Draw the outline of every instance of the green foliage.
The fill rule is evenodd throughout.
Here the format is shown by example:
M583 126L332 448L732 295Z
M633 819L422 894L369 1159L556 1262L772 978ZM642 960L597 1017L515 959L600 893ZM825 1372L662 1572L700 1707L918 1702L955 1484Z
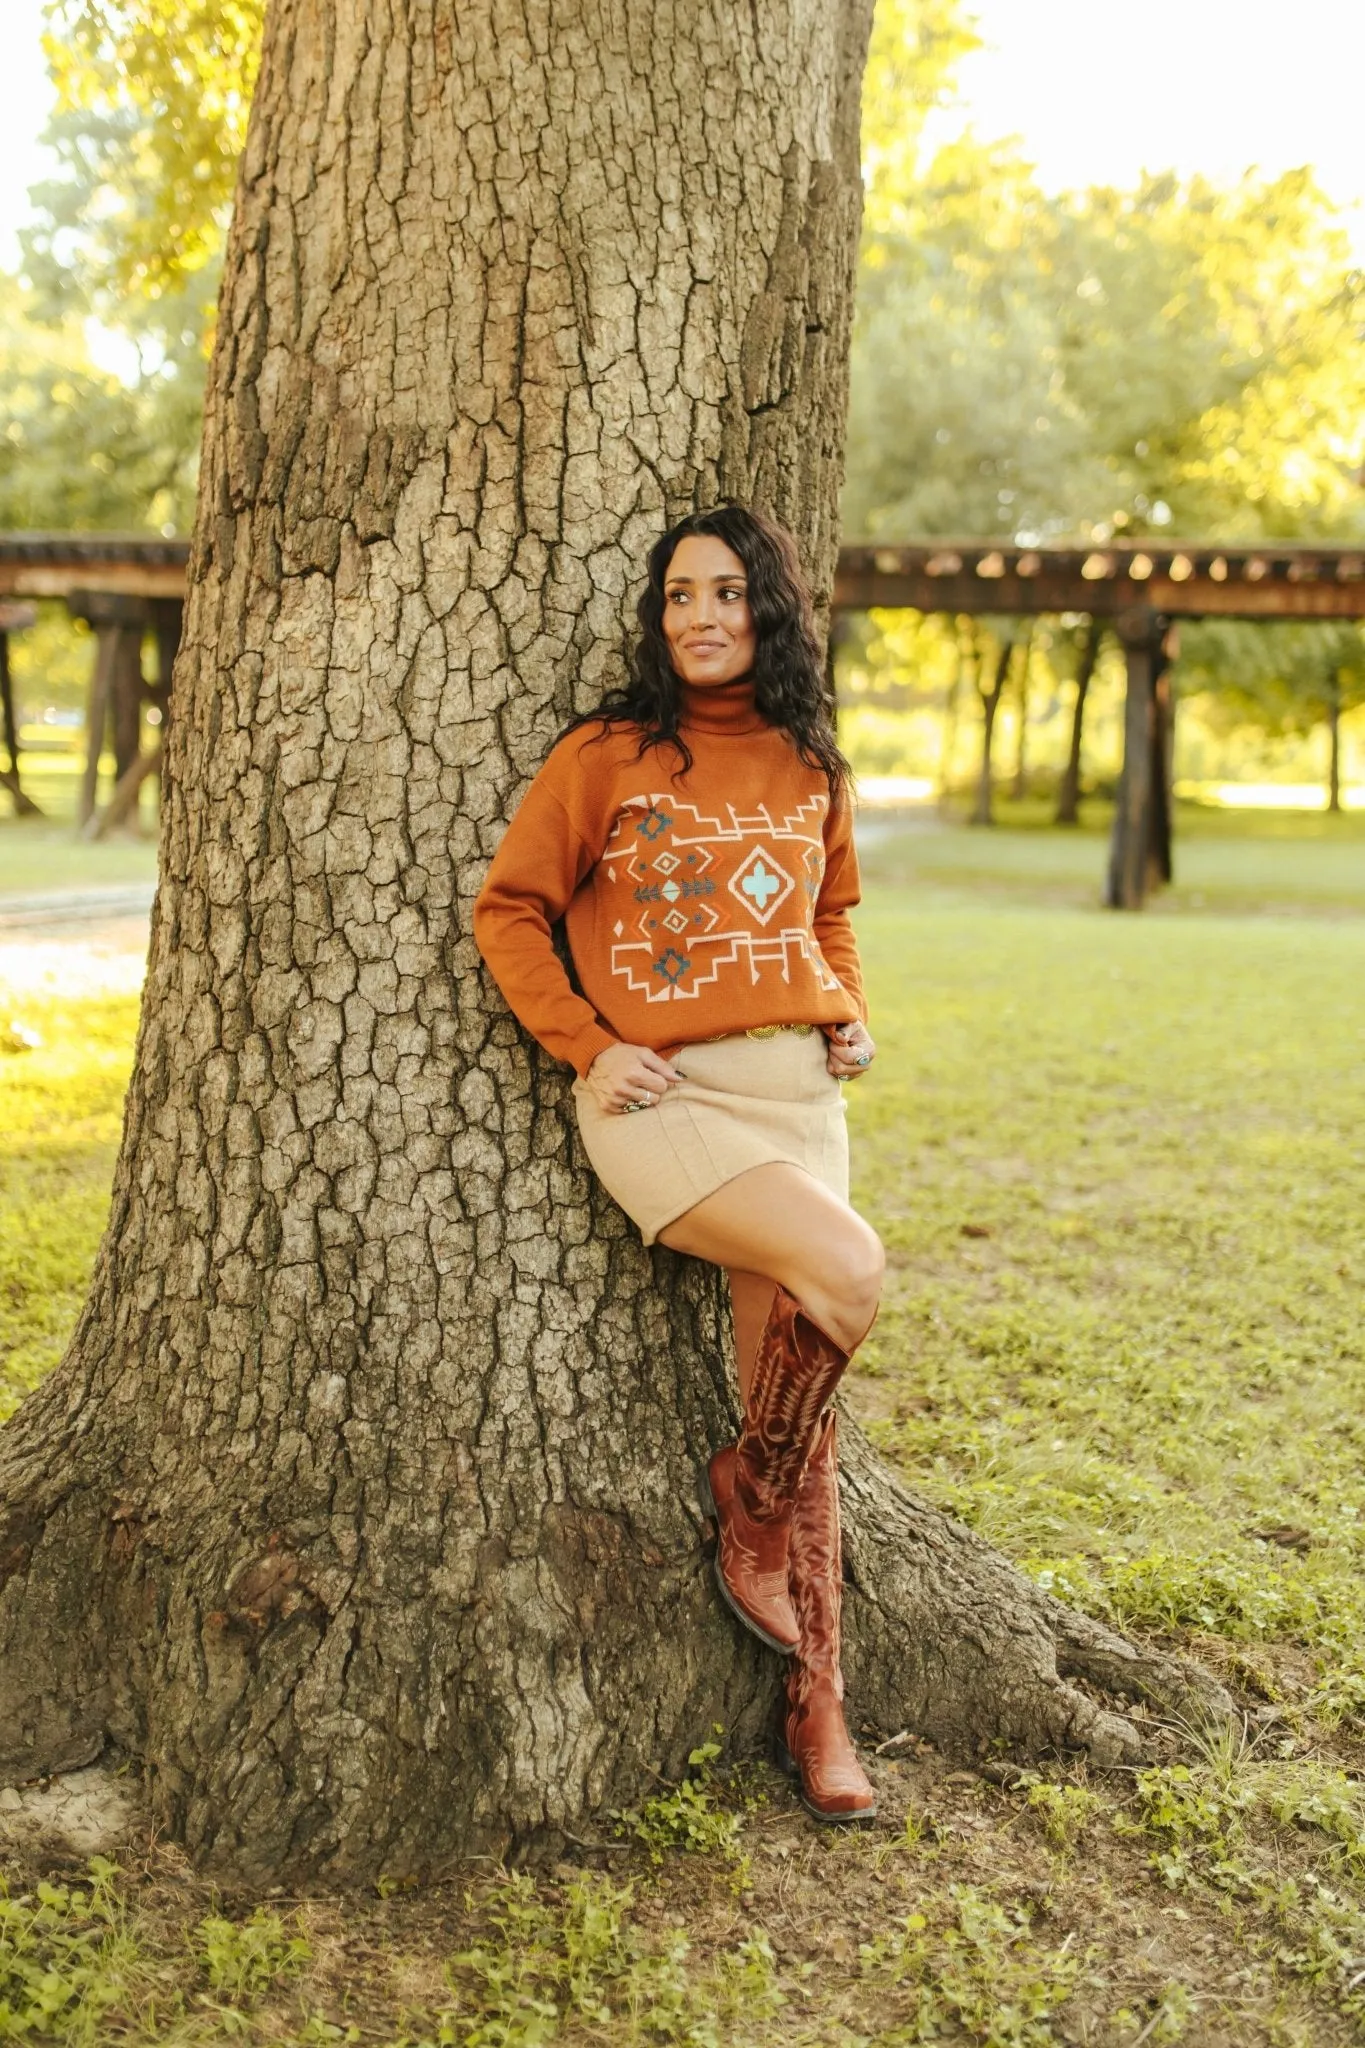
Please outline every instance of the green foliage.
M155 309L151 320L167 348L199 341L212 301L198 285L216 275L256 71L263 9L256 0L50 0L46 49L59 109L47 137L62 166L62 176L41 191L46 221L29 239L28 261L62 293L76 280L87 305L104 318L124 318L129 303Z
M1119 2039L1158 2044L1172 2044L1182 2040L1196 2011L1196 2002L1188 1986L1177 1980L1163 1986L1144 2015L1125 2008L1116 2013L1114 2023L1119 2032Z
M845 525L855 535L1015 533L1042 539L1079 532L1099 539L1171 528L1208 536L1303 535L1365 531L1356 477L1365 451L1365 359L1358 342L1363 286L1331 207L1302 171L1221 190L1200 179L1149 178L1132 194L1100 189L1055 198L1043 193L1015 154L964 138L922 167L893 224L872 222L864 250L854 354Z
M1182 696L1202 691L1214 718L1226 728L1248 723L1272 734L1302 732L1365 704L1365 632L1356 624L1262 624L1205 620L1182 628L1180 657L1174 674Z
M1365 1986L1358 1960L1365 1948L1365 1908L1354 1884L1365 1864L1361 1791L1338 1770L1308 1760L1266 1762L1234 1749L1204 1766L1174 1765L1138 1774L1131 1812L1115 1821L1118 1831L1158 1840L1148 1859L1154 1873L1172 1892L1208 1890L1255 1911L1272 1930L1267 1942L1280 1969L1333 1989L1344 2013L1365 2020ZM1325 1839L1326 1853L1285 1878L1283 1851L1255 1825L1267 1819L1284 1829L1308 1830Z
M247 1921L237 1923L216 1915L202 1921L198 1929L199 1953L212 1990L235 2002L253 2002L300 1972L312 1955L308 1941L296 1930L289 1931L280 1915L259 1906Z
M0 448L0 527L187 529L192 514L205 372L211 342L223 242L258 54L261 8L247 0L51 0L46 50L57 99L45 139L58 160L57 174L35 189L36 221L22 234L25 284L0 278L0 405L9 423ZM127 344L138 366L123 379L95 369L86 352L82 325L91 316Z
M91 1884L71 1886L39 1882L32 1891L14 1895L0 1877L0 2042L29 2040L62 2044L60 2048L96 2048L105 2014L125 1998L132 1955L115 1886L116 1868L98 1857L91 1865Z
M603 2027L618 2023L630 2040L681 2044L681 2048L720 2048L732 2041L757 2041L782 2004L771 1946L758 1930L725 1951L710 1971L689 1972L690 1943L678 1931L653 1944L632 1924L633 1888L585 1876L570 1883L561 1909L545 1905L529 1877L513 1876L489 1916L489 1934L452 1958L447 1969L453 2003L441 2014L434 2034L403 2041L397 2048L535 2048L558 2039L574 2022Z
M615 1814L618 1834L639 1841L648 1851L652 1862L659 1863L668 1849L733 1858L738 1855L738 1839L743 1823L742 1814L721 1804L713 1765L722 1753L719 1745L713 1742L700 1745L689 1754L690 1776L632 1809Z
M33 291L0 272L0 528L58 530L160 523L185 509L184 465L165 449L156 412L144 391L135 390L90 363L79 317L67 312L55 326L41 323Z
M1365 354L1359 346L1363 283L1335 211L1306 170L1221 188L1204 179L1149 176L1132 192L1101 188L1047 195L1013 145L981 141L969 132L929 154L924 115L951 100L957 63L976 40L958 6L899 4L879 7L864 93L864 147L868 192L854 352L845 525L854 534L1133 534L1170 527L1214 536L1365 531L1357 478L1365 447Z
M877 0L862 93L862 145L866 223L878 230L894 230L903 220L906 195L914 192L920 182L924 124L930 112L950 101L957 63L981 42L963 10L962 0Z
M1052 2048L1058 2037L1051 2023L1072 1994L1084 1959L1065 1946L1054 1949L1034 1941L1028 1913L971 1885L955 1884L949 1890L949 1911L932 1919L923 1912L908 1915L901 1930L865 1945L859 1953L870 1990L879 1980L914 1990L912 2015L878 2038L879 2048L903 2048L941 2040L952 2027L983 2048Z
M1103 1804L1094 1793L1084 1786L1052 1783L1035 1779L1027 1787L1027 1803L1029 1810L1037 1816L1046 1839L1055 1848L1065 1853L1073 1850L1087 1825Z

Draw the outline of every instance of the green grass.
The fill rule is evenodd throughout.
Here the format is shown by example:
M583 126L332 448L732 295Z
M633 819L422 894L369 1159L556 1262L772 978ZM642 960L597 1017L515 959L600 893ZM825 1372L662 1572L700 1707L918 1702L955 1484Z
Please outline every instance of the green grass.
M884 1812L859 1839L820 1835L762 1766L729 1775L707 1743L692 1782L600 1824L614 1848L535 1875L476 1870L462 1884L351 1901L219 1899L156 1844L126 1871L38 1889L43 1872L18 1861L0 1917L0 2040L144 2044L361 2042L399 2048L672 2042L729 2048L903 2048L936 2041L1006 2048L1187 2042L1194 2048L1337 2048L1365 2037L1365 1143L1365 820L1184 814L1178 887L1137 918L1098 910L1104 823L1059 835L1025 809L994 832L881 819L866 836L862 933L881 1059L850 1095L857 1199L880 1227L891 1255L886 1305L853 1379L852 1399L907 1477L1080 1606L1202 1657L1235 1692L1246 1721L1107 1778L1058 1758L996 1786L912 1744L870 1760ZM135 1019L128 997L53 998L21 1005L42 1046L0 1057L0 1413L55 1360L75 1317L100 1230Z
M81 765L74 753L35 753L21 755L22 787L42 809L42 817L15 818L9 793L0 789L0 911L6 897L155 881L156 875L156 833L155 784L143 785L137 832L123 831L93 845L82 840L75 829ZM99 803L107 802L112 786L113 759L105 758L99 792Z
M25 993L6 999L0 950L0 1420L6 1418L18 1401L59 1358L78 1314L107 1211L138 1006L128 995L79 997ZM11 1018L41 1041L35 1050L8 1051Z
M1217 911L1124 918L927 884L913 832L874 847L863 932L882 1061L853 1115L858 1199L880 1222L893 1275L861 1384L881 1439L916 1482L1082 1604L1129 1624L1303 1644L1322 1660L1324 1683L1339 1689L1365 1652L1365 1460L1365 1346L1360 1315L1365 1197L1365 917L1301 918ZM981 836L963 852L970 871L992 857L1015 886L1026 835ZM1295 842L1300 859L1316 853L1336 886L1339 846ZM1257 845L1247 866L1274 863L1275 843ZM1229 863L1238 843L1219 837L1211 848ZM1280 1531L1296 1548L1255 1537L1251 1530ZM1209 841L1181 849L1191 868ZM1356 898L1365 911L1365 857Z
M1221 910L1268 915L1297 913L1335 914L1365 909L1365 811L1342 814L1283 812L1250 813L1183 804L1176 807L1174 886L1152 898L1147 914L1159 918ZM953 899L1015 900L1087 909L1100 903L1106 872L1112 806L1094 800L1083 806L1083 825L1074 831L1051 827L1051 803L997 801L999 826L989 830L948 829L933 810L870 819L868 871L942 891ZM879 849L893 836L897 852L884 863ZM954 818L962 814L962 803L954 802Z

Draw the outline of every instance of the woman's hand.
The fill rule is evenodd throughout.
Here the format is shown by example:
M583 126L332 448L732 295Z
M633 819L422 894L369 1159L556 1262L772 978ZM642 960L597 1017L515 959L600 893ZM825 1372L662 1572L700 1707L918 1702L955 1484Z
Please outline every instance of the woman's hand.
M839 1080L860 1079L876 1056L876 1047L865 1025L860 1020L830 1028L826 1033L828 1050L827 1070Z
M609 1113L626 1113L653 1107L672 1084L686 1076L651 1049L619 1042L596 1055L583 1079L598 1107Z

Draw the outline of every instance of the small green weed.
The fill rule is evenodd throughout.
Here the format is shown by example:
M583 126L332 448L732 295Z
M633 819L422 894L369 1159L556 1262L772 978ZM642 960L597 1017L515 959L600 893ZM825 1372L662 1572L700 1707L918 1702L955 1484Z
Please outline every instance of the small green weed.
M36 1884L32 1892L13 1895L0 1878L0 2041L29 2040L63 2044L61 2048L92 2048L101 2040L104 2020L113 2008L126 2004L141 1975L138 1947L129 1934L115 1884L117 1868L100 1857L91 1862L89 1885Z
M723 1752L716 1742L701 1745L689 1754L690 1777L644 1802L639 1808L614 1812L617 1834L640 1841L657 1865L669 1849L736 1859L743 1815L718 1803L714 1764Z
M259 1907L246 1922L236 1923L214 1915L203 1920L198 1929L199 1955L212 1989L230 2000L254 2002L284 1981L297 1975L311 1959L310 1945L298 1931L290 1932L279 1915Z
M950 1887L949 1912L934 1924L926 1913L911 1914L900 1931L863 1946L860 1952L863 1974L871 1991L880 1982L914 1991L913 2009L884 2039L887 2048L940 2041L955 2027L981 2048L1055 2048L1057 2036L1051 2023L1072 1993L1084 1960L1071 1953L1068 1942L1053 1950L1034 1943L1028 1913L969 1884Z
M702 1971L690 1970L691 1948L685 1933L670 1929L658 1943L646 1940L632 1921L633 1888L586 1877L569 1885L562 1909L545 1904L529 1876L511 1876L489 1918L490 1933L450 1959L447 1975L453 1997L432 2034L405 2038L396 2048L542 2048L575 2024L625 2030L614 2037L679 2044L679 2048L727 2048L730 2043L762 2040L762 2027L784 2003L768 1938L758 1929Z
M1156 2044L1164 2048L1183 2039L1196 2010L1195 2000L1188 1986L1178 1981L1165 1984L1141 2014L1125 2007L1115 2014L1113 2022L1120 2040Z
M1060 1852L1069 1853L1075 1846L1086 1825L1102 1807L1102 1803L1093 1792L1081 1786L1036 1780L1028 1786L1027 1803L1029 1810L1037 1816L1047 1841Z
M1365 1873L1365 1791L1341 1771L1312 1763L1282 1767L1266 1790L1264 1803L1268 1812L1280 1824L1316 1830L1338 1845L1342 1860L1356 1873Z

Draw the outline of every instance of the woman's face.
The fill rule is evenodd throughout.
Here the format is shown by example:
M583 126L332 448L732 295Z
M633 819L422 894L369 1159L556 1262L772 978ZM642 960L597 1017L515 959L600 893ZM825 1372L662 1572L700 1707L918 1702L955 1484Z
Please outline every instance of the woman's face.
M756 632L749 605L746 573L741 559L718 536L688 535L675 548L664 579L663 628L675 670L686 684L703 687L720 685L742 677L752 669L756 652Z

